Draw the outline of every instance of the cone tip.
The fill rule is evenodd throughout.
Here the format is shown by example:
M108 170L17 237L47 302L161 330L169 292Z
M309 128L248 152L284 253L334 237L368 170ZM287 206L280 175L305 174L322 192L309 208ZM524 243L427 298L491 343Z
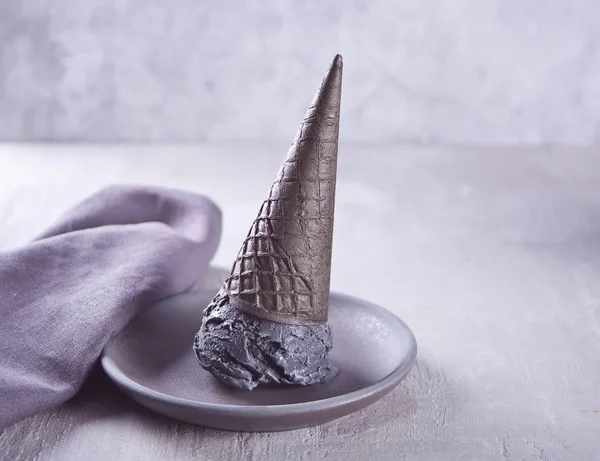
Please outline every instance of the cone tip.
M341 67L343 64L343 60L341 55L340 54L336 54L333 60L332 65L334 67Z

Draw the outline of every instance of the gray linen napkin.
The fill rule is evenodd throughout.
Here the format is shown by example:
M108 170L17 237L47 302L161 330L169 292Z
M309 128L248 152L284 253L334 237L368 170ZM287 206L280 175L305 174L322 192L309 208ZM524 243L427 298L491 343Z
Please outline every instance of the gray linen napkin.
M31 243L14 249L0 250L0 430L15 421L65 402L77 392L110 337L126 325L139 310L153 301L191 289L206 272L218 245L221 229L221 212L209 198L192 193L155 187L113 186L98 192L69 211L53 226Z

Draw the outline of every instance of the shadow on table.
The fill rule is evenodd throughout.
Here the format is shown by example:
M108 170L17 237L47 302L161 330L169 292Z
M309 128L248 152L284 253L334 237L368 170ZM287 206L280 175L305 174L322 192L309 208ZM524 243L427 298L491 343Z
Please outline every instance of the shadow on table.
M20 460L31 459L41 454L43 459L61 459L64 454L70 459L75 445L100 455L116 449L130 452L141 443L159 443L156 438L161 433L169 436L159 444L187 447L186 452L198 450L207 445L223 446L243 440L245 444L254 444L267 437L274 443L297 444L301 440L317 447L326 444L341 450L357 436L367 444L372 437L374 445L380 434L394 434L395 444L417 444L414 434L426 429L431 433L443 430L458 392L450 386L443 372L420 357L406 379L393 391L381 400L356 413L320 426L296 430L291 438L288 432L261 434L250 433L244 434L208 429L169 419L153 412L138 404L119 391L97 365L78 394L60 407L17 423L0 434L0 459ZM151 450L150 446L141 451Z

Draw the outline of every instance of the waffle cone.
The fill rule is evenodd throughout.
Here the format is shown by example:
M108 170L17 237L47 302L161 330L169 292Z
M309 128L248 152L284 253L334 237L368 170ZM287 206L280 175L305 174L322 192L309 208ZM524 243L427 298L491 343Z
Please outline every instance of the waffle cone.
M325 323L328 317L337 160L342 71L342 58L337 54L309 109L272 187L249 231L224 286L232 305L244 311L271 321L290 324L313 325Z

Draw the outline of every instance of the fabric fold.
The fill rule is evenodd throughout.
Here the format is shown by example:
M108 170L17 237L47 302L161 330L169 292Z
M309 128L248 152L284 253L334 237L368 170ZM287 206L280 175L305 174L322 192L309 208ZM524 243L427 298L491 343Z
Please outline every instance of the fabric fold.
M141 308L160 299L190 290L205 276L218 245L221 231L221 211L209 198L193 193L157 187L127 186L112 186L100 191L69 210L51 227L30 243L13 249L0 250L0 430L13 422L63 403L77 392L110 337L125 326Z

